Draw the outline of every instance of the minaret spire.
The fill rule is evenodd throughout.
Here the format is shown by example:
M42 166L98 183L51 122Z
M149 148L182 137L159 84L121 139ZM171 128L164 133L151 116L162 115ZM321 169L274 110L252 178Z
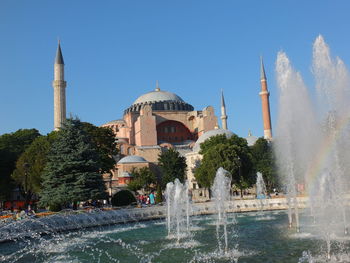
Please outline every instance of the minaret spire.
M262 102L263 125L264 127L264 138L267 140L272 140L272 136L271 119L270 115L269 96L270 94L267 87L267 81L264 66L262 56L260 59L261 66L260 67L260 73L261 91L259 94L261 98Z
M55 61L54 66L54 79L52 84L54 89L54 130L57 130L62 127L63 122L66 120L66 93L65 95L66 82L64 79L64 62L63 58L60 44L60 40L58 40L58 45L56 53Z
M64 66L64 62L61 49L60 44L60 40L58 40L58 47L56 53L55 64L63 64Z
M222 125L222 129L228 130L227 129L227 118L228 118L226 114L226 109L224 97L223 90L221 90L221 115Z
M260 63L261 61L260 65L261 63L260 68L260 79L262 80L266 80L266 76L264 67L263 60L262 56L260 56Z
M155 91L160 91L159 85L159 81L157 79L156 82L156 87Z

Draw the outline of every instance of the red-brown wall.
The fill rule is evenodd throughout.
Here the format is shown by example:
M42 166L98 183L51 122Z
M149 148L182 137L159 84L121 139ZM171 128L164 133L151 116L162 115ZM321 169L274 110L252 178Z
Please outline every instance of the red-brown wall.
M158 143L161 142L168 142L172 143L181 142L187 140L196 140L195 136L191 133L187 127L181 123L176 121L169 120L161 123L157 126L157 137Z

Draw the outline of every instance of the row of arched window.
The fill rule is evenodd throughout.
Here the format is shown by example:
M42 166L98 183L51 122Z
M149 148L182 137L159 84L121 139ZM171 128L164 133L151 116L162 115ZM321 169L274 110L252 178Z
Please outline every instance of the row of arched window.
M128 113L129 112L139 112L144 105L150 105L152 106L152 110L156 111L160 111L165 110L165 111L169 110L182 111L193 111L194 109L192 105L183 102L175 101L165 101L161 102L149 102L132 105L132 106L125 110L124 114Z

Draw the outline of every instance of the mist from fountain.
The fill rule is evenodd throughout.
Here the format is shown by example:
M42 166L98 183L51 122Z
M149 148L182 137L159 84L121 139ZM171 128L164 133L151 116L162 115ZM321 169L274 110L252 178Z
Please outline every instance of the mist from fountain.
M277 80L279 91L279 113L276 131L275 148L281 178L286 188L286 192L289 204L289 210L288 214L290 227L292 226L294 214L296 229L300 229L297 198L298 192L298 185L306 185L309 195L310 210L318 233L326 242L327 258L331 258L332 237L339 235L339 228L343 229L342 233L347 233L346 208L346 194L349 189L349 185L345 179L345 174L349 173L349 165L347 161L350 156L349 139L349 122L350 118L349 103L350 95L349 74L343 62L337 57L334 61L330 55L330 51L322 36L318 36L313 45L313 64L312 71L315 77L316 90L311 97L299 73L293 69L287 55L283 52L278 53L276 64Z

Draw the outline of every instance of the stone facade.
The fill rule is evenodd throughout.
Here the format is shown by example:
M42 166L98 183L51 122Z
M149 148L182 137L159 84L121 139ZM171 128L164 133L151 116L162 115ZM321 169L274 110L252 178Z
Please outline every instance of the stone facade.
M120 151L120 158L127 156L136 156L144 158L149 163L148 167L154 169L158 162L158 156L165 150L171 148L175 148L183 155L192 151L192 148L199 137L206 132L213 129L218 126L217 118L214 113L214 108L209 106L199 111L195 111L192 105L185 102L178 96L170 92L160 90L158 84L156 89L137 98L133 104L124 111L123 119L112 121L101 126L111 128L115 134L117 143ZM130 171L133 167L138 168L148 166L144 164L136 163L120 164L119 161L114 172L118 177L121 182L121 173Z
M143 157L150 162L157 163L158 156L161 152L163 148L169 148L168 145L186 145L190 148L200 135L209 130L213 129L218 125L214 110L211 106L207 107L201 111L194 111L192 106L173 93L162 91L158 88L156 90L145 94L139 97L124 113L123 119L109 122L101 126L110 128L114 131L117 141L121 156L132 155L138 155Z

